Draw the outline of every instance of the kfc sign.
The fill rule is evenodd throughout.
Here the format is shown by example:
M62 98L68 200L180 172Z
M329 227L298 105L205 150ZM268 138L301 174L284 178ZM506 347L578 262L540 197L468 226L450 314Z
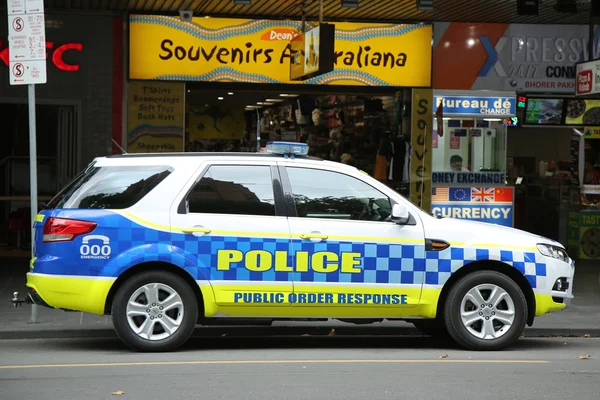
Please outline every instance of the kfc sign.
M69 72L74 72L78 71L80 67L79 64L70 64L64 61L64 54L69 51L74 51L81 52L83 48L82 43L67 43L56 46L54 42L50 42L46 41L46 57L58 70ZM4 65L9 66L9 50L8 43L3 40L0 40L0 60Z

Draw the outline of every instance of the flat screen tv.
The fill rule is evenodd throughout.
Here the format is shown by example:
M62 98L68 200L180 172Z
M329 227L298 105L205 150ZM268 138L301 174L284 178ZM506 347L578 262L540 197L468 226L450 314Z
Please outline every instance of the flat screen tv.
M530 98L527 98L525 110L524 124L531 125L563 125L563 120L565 99L561 98Z

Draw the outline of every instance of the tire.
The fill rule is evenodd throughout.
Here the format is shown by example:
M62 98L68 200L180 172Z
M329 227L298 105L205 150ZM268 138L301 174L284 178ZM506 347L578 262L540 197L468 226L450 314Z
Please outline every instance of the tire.
M180 277L172 273L164 271L148 271L133 276L126 280L117 291L112 304L112 319L115 330L119 338L130 348L135 351L152 352L174 351L185 343L193 333L198 316L198 302L195 294L191 287ZM140 328L141 334L136 333L135 327ZM135 306L129 305L130 300L134 300ZM150 328L152 325L154 330L142 328Z
M429 319L415 320L411 321L416 328L424 335L442 339L446 339L449 338L449 335L443 320L437 318L435 319Z
M500 350L514 343L520 336L525 326L528 315L528 310L526 298L519 286L509 277L499 272L486 270L471 273L462 278L451 288L444 306L444 314L445 324L449 334L455 342L466 349L487 351ZM492 303L497 303L489 307L494 288L497 288L496 297ZM465 314L465 323L461 314L462 309L471 314ZM474 294L479 292L480 296L469 297L467 293ZM479 305L474 309L475 300L485 305ZM497 302L498 296L501 292L503 297Z

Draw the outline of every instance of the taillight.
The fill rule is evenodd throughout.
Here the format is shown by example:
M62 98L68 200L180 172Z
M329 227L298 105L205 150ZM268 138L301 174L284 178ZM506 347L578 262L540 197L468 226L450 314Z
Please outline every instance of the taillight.
M97 224L93 222L84 221L60 218L49 217L44 225L43 236L43 242L49 242L70 241L79 235L88 233L92 231L96 228Z

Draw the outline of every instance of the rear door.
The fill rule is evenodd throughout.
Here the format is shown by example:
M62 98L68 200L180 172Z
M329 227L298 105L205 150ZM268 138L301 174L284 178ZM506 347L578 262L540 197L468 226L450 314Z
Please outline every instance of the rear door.
M381 189L376 188L359 177L360 173L353 175L343 172L336 172L314 166L298 166L291 162L282 162L281 174L286 198L295 206L296 215L289 218L293 250L295 254L294 295L294 307L302 307L301 315L326 317L341 316L389 316L409 314L406 310L418 306L425 274L424 233L420 220L413 218L408 225L399 225L391 221L391 211L394 200Z
M191 185L176 200L171 211L172 243L173 248L195 262L210 282L199 282L200 286L210 284L213 288L217 305L226 307L229 315L264 316L278 315L273 309L281 309L289 306L289 296L293 291L292 271L293 261L289 254L290 236L288 222L283 210L282 193L278 170L275 162L257 160L253 162L208 162L202 167Z

